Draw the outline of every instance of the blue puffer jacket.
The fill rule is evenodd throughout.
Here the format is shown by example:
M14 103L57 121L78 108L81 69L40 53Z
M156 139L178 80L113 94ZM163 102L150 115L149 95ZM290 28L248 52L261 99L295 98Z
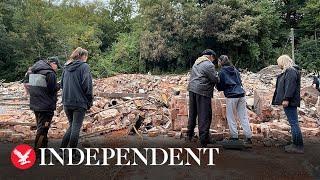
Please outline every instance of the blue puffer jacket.
M245 92L242 86L242 84L239 71L233 66L223 66L220 71L219 74L220 81L217 85L217 89L220 91L224 91L224 93L225 97L230 98L236 98L243 97L245 96Z

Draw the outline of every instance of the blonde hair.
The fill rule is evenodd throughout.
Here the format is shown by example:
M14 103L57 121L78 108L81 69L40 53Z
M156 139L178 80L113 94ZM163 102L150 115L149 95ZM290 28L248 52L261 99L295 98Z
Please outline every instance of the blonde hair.
M293 67L295 64L291 58L287 55L282 55L277 59L277 63L283 70L284 71L289 68Z
M88 52L87 50L80 47L77 47L71 54L69 58L69 61L73 61L79 59L83 56L86 55L84 56L88 56Z

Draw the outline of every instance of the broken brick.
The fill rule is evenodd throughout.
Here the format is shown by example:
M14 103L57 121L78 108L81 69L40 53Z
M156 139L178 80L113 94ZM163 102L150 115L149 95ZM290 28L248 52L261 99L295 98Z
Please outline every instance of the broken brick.
M7 138L11 137L13 133L12 130L6 129L8 130L0 130L0 138Z
M148 131L148 136L151 137L155 137L159 135L159 131Z
M187 127L188 123L188 117L187 115L183 115L179 114L178 113L177 118L176 120L172 120L172 124L173 130L180 131L182 128Z

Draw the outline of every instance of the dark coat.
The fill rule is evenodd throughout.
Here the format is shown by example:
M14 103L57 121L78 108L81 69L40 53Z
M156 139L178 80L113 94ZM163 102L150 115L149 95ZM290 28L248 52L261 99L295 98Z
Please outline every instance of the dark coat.
M215 68L213 64L207 57L203 56L198 58L192 68L191 74L188 86L188 91L190 91L197 94L208 97L213 97L213 92L215 84L218 83L219 79L215 70Z
M301 75L298 66L294 66L294 67L286 69L285 72L284 72L277 76L276 87L274 94L272 102L272 105L282 105L282 102L286 100L289 101L289 106L298 107L300 107L300 103L301 99L300 95L301 81Z
M230 98L236 98L243 97L245 96L245 92L242 86L242 84L239 71L234 67L232 66L224 66L221 69L220 73L219 71L219 77L220 81L217 85L217 89L220 91L224 91L224 93L225 97Z
M54 111L56 108L57 96L57 92L59 89L59 85L57 84L56 75L55 71L52 68L46 61L42 60L39 60L41 61L37 61L31 68L31 72L30 70L27 75L27 81L24 83L28 83L29 90L30 96L30 109L36 111Z
M316 86L316 88L320 93L320 78L319 78L315 76L313 78L313 84L317 85Z
M62 88L62 102L64 106L82 107L82 108L86 109L90 109L92 105L93 101L93 91L92 76L90 70L89 65L83 61L77 60L65 65L62 76L61 84Z

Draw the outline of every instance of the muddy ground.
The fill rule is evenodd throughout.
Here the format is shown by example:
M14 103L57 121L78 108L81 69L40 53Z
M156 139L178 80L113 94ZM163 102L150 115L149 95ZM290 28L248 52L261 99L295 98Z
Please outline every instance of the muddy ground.
M221 150L220 154L215 157L216 166L197 165L187 166L147 166L143 165L135 166L97 166L93 167L77 166L62 166L60 165L41 167L36 164L30 169L24 171L15 169L12 165L10 159L10 154L15 145L1 142L0 147L0 179L96 179L189 179L320 179L320 144L318 140L307 140L305 143L305 154L288 154L283 152L283 147L269 147L255 146L250 150L241 151L237 150ZM182 139L177 139L170 137L163 136L153 137L143 137L142 141L138 136L130 136L126 137L103 137L87 139L80 144L80 146L93 147L135 147L139 148L148 147L197 147L196 143L187 142ZM49 147L59 147L60 140L54 140L49 143Z

